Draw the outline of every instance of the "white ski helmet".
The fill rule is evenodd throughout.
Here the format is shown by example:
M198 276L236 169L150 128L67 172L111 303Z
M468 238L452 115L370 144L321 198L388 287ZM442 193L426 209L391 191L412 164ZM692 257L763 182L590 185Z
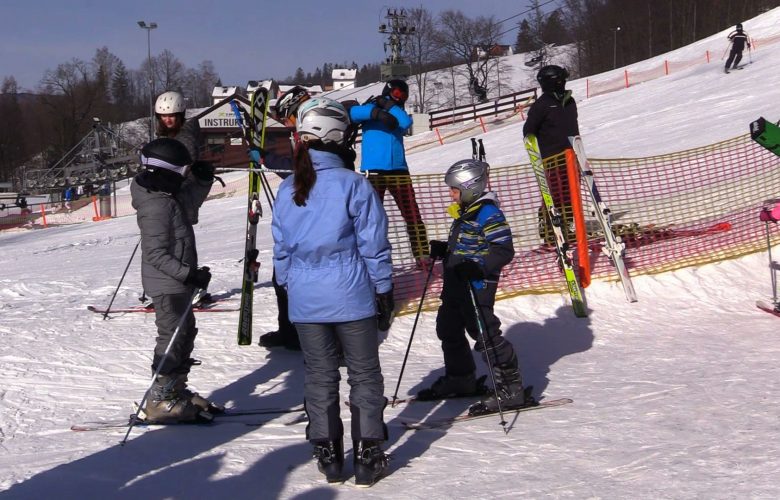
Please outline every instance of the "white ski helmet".
M155 106L155 113L160 114L169 114L184 113L186 109L184 98L180 93L173 91L166 91L157 98Z
M349 114L342 104L332 99L316 97L306 100L298 107L296 119L296 129L301 139L305 141L313 137L319 139L324 143L330 142L343 145L349 137L348 131L350 124Z
M489 165L488 163L473 159L467 159L456 162L448 169L445 175L445 183L452 188L456 188L460 191L461 197L460 202L464 205L469 205L478 199L484 192L487 185Z

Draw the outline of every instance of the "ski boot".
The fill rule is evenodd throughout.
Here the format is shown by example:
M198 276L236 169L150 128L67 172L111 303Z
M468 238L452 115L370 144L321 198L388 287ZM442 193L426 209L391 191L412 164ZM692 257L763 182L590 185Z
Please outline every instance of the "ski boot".
M213 420L213 415L192 403L189 399L177 391L176 387L178 378L160 374L154 383L144 409L145 417L144 421L148 423L163 424L192 423L205 423Z
M380 446L380 441L361 440L353 442L355 484L359 487L370 487L385 473L388 465L389 457L383 451Z
M500 403L501 410L511 410L518 409L538 404L531 395L532 393L532 385L524 389L516 360L501 367L496 367L494 370L497 387L495 391L483 400L471 406L468 411L469 415L478 415L498 412Z
M261 346L268 348L279 347L283 347L292 351L300 351L301 349L299 340L296 332L288 332L280 330L273 331L260 336L258 344Z
M318 469L325 476L328 483L332 483L343 482L342 472L344 460L343 443L343 439L331 441L318 441L314 443L313 457L317 459Z
M416 394L416 399L420 401L427 401L474 396L480 396L486 394L488 390L484 383L487 376L483 376L477 379L474 373L463 375L445 375L440 377L434 382L430 388L421 390Z
M187 384L188 380L188 374L186 373L176 374L177 381L176 382L175 389L182 397L190 400L190 402L202 410L214 414L220 414L225 412L224 406L215 403L201 396L197 393L188 388Z

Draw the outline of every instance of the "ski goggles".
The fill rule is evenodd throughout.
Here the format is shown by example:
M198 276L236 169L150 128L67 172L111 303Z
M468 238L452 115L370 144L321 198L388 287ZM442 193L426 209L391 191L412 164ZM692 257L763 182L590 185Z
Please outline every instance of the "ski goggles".
M394 101L401 102L405 102L408 98L408 93L403 91L401 88L396 87L390 90L389 95Z

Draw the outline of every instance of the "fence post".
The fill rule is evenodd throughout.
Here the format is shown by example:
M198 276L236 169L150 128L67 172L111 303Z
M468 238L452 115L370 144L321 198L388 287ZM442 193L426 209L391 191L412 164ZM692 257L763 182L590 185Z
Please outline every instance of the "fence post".
M443 141L439 131L438 126L435 130L436 134L441 145L443 145Z

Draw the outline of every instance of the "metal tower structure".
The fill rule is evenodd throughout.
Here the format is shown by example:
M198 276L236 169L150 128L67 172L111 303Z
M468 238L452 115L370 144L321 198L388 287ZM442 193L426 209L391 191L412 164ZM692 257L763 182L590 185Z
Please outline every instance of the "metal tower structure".
M407 37L415 32L414 26L410 26L405 9L388 9L385 17L387 22L379 25L379 33L388 35L387 40L384 44L385 54L389 53L384 63L380 65L381 80L385 81L396 78L404 79L411 75L411 65L405 63L403 56L403 51L406 45Z

